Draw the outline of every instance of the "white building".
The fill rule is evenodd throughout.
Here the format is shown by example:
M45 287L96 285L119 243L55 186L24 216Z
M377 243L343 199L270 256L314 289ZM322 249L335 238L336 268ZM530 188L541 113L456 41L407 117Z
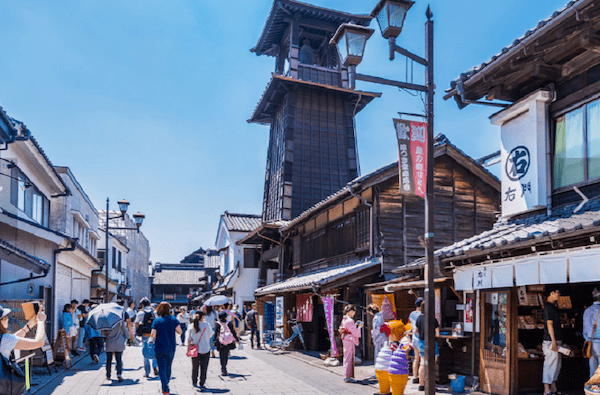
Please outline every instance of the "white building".
M226 211L221 217L216 239L216 248L220 257L219 272L224 278L213 288L213 292L231 296L234 304L242 305L254 302L254 291L257 287L259 272L259 262L260 254L254 247L246 245L236 245L237 242L261 225L261 215L235 214Z

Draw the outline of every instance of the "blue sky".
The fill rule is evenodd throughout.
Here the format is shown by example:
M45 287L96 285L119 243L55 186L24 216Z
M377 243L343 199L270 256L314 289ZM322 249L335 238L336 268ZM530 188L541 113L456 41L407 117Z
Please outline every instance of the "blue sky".
M97 209L103 209L108 196L113 210L118 199L129 199L131 214L139 210L147 216L142 231L150 241L152 261L177 262L196 249L213 247L220 215L225 211L257 214L261 212L269 127L247 123L274 69L274 58L254 55L249 51L257 42L274 0L221 1L213 0L121 0L51 1L0 1L0 104L8 114L25 123L56 166L69 166ZM499 149L499 130L488 123L493 108L471 105L460 112L453 100L444 102L442 96L450 81L474 66L480 64L566 4L566 0L491 1L459 0L417 1L409 13L398 44L418 54L424 55L424 13L429 3L435 17L435 132L442 133L474 159ZM356 117L360 165L363 174L395 161L397 153L392 120L398 111L423 112L421 99L394 89L358 81L357 89L384 92ZM365 58L357 72L402 80L406 77L405 60L399 56L392 62L387 59L387 41L380 37L375 20L370 26L377 30L367 44ZM354 0L313 0L311 4L354 13L369 14L376 1ZM413 81L423 83L423 69L415 63Z

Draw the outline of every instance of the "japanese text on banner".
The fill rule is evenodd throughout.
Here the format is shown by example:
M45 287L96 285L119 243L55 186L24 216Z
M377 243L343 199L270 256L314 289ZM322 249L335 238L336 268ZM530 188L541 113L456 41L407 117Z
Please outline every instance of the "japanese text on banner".
M397 136L399 153L399 168L400 192L404 194L414 194L424 198L426 193L427 183L427 123L394 119L394 123Z

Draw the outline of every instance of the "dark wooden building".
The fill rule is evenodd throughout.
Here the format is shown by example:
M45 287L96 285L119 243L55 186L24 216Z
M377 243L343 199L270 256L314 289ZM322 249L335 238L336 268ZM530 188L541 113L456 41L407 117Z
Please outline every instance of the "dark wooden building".
M424 234L424 201L420 197L400 195L398 163L395 162L349 183L343 188L295 218L280 229L282 238L268 250L263 250L263 256L280 255L285 280L259 288L254 294L264 301L271 301L278 296L283 296L286 313L292 315L301 296L303 303L308 296L312 302L313 321L304 322L306 337L311 348L321 350L329 349L329 340L322 332L324 315L321 298L317 295L334 294L339 299L362 306L367 302L364 285L379 282L394 277L391 271L425 255L425 251L419 239ZM437 135L435 142L435 221L436 247L444 246L492 227L500 207L499 195L500 183L498 179L449 142L445 136ZM335 312L337 326L341 320L342 304L337 303ZM410 309L397 309L397 316L406 321ZM250 234L244 243L261 240L254 234ZM270 229L263 227L265 233Z
M257 54L275 57L275 70L249 122L271 125L266 171L263 207L263 221L290 220L342 188L360 174L356 144L354 116L379 94L348 89L347 70L341 67L336 48L328 43L340 24L352 21L360 25L368 25L371 19L369 15L355 15L322 8L292 0L275 0L266 24L257 44L251 51Z

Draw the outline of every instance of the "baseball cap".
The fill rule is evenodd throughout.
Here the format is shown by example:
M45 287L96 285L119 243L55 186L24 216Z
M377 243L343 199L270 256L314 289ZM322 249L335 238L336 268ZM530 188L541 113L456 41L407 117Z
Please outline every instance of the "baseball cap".
M423 304L424 300L422 297L418 297L415 302L415 306L418 307L419 307Z
M11 309L3 307L4 306L0 305L0 319L4 318L5 317L9 314L11 313Z

